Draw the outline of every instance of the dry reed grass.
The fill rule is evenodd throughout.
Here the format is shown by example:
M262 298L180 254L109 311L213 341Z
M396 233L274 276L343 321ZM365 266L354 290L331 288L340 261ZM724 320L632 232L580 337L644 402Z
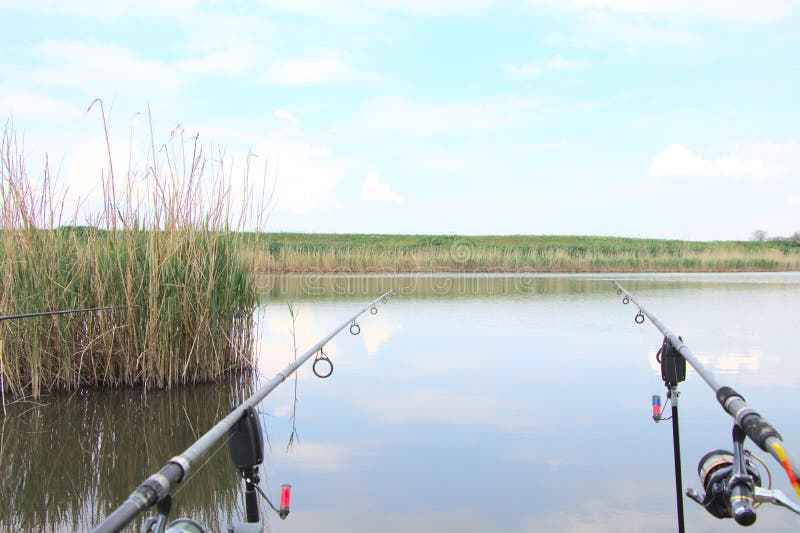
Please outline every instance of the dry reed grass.
M13 128L7 126L0 144L0 314L119 305L129 306L115 311L0 322L0 380L3 397L39 396L58 390L73 390L83 387L135 385L169 387L177 384L214 381L233 369L248 368L251 364L256 293L251 272L255 266L242 259L240 237L243 228L261 225L260 205L232 205L230 178L220 157L207 159L196 137L187 139L179 129L160 150L153 149L143 176L129 170L123 178L114 173L110 151L108 169L102 176L102 207L90 218L88 226L75 226L78 212L68 217L63 213L68 197L56 190L46 164L40 181L29 177L24 155Z
M709 272L732 271L785 271L800 270L800 243L791 240L760 242L730 241L707 242L624 238L613 237L525 235L503 236L329 234L273 233L258 246L249 248L247 252L256 255L248 259L263 273L300 272L363 273L438 272L494 272L498 273L565 272Z
M571 244L558 244L536 245L537 237L529 237L533 244L515 244L501 247L483 243L481 237L475 237L451 248L430 246L385 246L377 248L373 245L316 247L286 246L276 253L262 249L249 259L263 272L329 272L333 273L408 272L494 272L498 273L547 272L733 272L756 271L800 271L800 249L788 251L766 245L757 247L747 245L737 246L718 245L711 243L704 247L672 245L662 248L642 247L632 244L628 247L578 246Z

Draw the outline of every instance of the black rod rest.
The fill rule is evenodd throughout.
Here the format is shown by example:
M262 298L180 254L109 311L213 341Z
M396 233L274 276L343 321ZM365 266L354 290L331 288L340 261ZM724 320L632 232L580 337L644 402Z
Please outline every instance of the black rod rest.
M671 413L676 494L676 504L678 528L679 533L685 533L685 524L683 498L680 445L679 418L678 401L679 397L678 384L686 380L686 361L680 353L672 344L670 340L665 336L656 357L661 366L661 376L667 391L667 397L671 403Z

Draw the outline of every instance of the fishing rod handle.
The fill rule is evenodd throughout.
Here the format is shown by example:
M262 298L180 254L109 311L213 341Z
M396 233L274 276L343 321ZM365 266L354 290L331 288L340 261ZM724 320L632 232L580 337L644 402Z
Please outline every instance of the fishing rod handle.
M751 440L757 444L763 451L770 452L767 440L772 437L782 440L780 433L765 419L755 410L747 406L745 399L731 387L723 386L716 391L716 396L718 401L734 420L737 426L739 426Z
M784 448L782 436L768 421L755 410L747 406L745 399L731 387L724 386L717 390L716 395L719 402L734 420L737 426L741 427L745 434L763 450L768 453L786 469L791 470L794 479L790 479L797 492L798 488L796 480L800 479L800 463Z
M118 507L109 515L94 529L92 533L111 533L118 532L135 520L138 515L170 494L176 485L184 478L184 468L176 462L169 462L157 473L149 477L138 487L134 491L123 504Z

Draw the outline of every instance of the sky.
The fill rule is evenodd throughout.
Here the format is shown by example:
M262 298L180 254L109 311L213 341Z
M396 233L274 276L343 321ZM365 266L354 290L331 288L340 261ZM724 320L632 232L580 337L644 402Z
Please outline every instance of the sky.
M167 143L175 131L198 137L207 154L223 154L241 201L245 163L250 162L250 182L276 188L265 230L345 233L567 234L696 239L748 239L757 228L772 236L789 236L800 227L800 0L413 0L107 1L0 0L0 115L22 140L29 173L37 179L46 156L59 184L90 211L106 164L103 125L98 105L87 111L94 98L102 98L108 120L114 164L143 180L149 156L151 113L154 147Z

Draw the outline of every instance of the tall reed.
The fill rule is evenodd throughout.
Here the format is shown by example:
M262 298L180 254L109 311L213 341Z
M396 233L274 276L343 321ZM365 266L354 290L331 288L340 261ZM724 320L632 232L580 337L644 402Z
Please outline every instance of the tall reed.
M6 127L0 146L0 314L119 305L128 306L115 311L1 322L0 327L0 378L3 396L38 396L55 391L91 387L134 385L168 387L177 384L213 381L232 370L252 365L253 321L256 297L252 274L254 266L242 257L241 229L261 226L260 206L247 202L253 195L245 177L244 204L232 205L231 177L220 157L208 159L196 137L187 139L179 129L158 151L153 147L144 173L115 174L109 145L108 169L102 173L102 205L88 216L88 225L77 226L78 212L65 216L66 194L57 192L46 164L40 180L28 175L24 153L13 128Z

